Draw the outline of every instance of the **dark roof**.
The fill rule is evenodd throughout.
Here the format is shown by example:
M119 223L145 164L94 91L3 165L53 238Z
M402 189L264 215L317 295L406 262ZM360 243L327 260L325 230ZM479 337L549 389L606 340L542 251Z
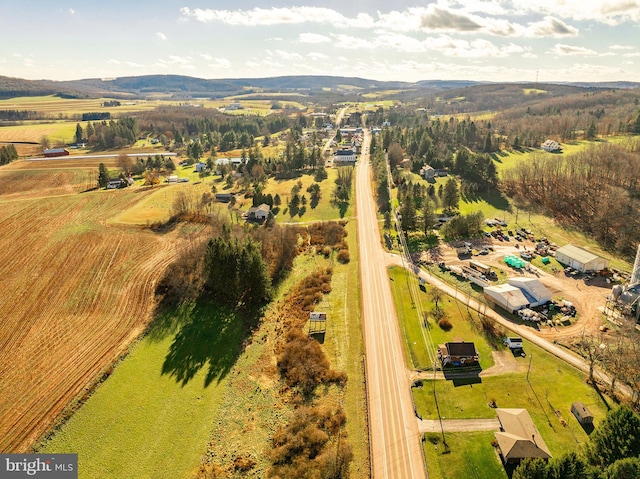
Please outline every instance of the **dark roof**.
M444 345L446 346L450 356L477 356L477 352L475 346L473 342L449 342Z
M572 410L582 418L586 418L589 417L593 418L594 416L586 406L584 403L580 402L575 402L573 403L572 404Z

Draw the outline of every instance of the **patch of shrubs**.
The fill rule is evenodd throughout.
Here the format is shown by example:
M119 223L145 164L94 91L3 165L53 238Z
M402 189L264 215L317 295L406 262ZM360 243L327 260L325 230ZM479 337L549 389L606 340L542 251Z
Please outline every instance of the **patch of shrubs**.
M451 330L453 326L450 320L446 318L441 318L438 322L439 327L443 330L445 331L449 331Z
M298 329L293 329L287 335L287 340L278 358L278 366L282 376L289 387L298 388L304 396L309 397L319 384L336 383L340 385L346 384L347 378L346 374L332 369L327 358L318 342Z
M341 430L346 422L346 417L341 407L326 407L317 406L299 408L290 423L276 432L272 440L272 447L269 456L273 464L267 476L273 478L313 478L317 477L336 478L348 477L348 466L353 458L352 449L346 440L337 441L336 437L343 437L347 434Z

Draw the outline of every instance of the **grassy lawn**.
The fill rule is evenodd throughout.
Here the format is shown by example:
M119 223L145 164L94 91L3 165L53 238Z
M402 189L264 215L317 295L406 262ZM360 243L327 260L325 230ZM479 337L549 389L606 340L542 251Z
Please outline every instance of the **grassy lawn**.
M342 210L336 206L332 204L333 192L335 188L335 181L338 175L338 170L334 168L327 169L328 178L319 183L321 190L321 197L317 205L312 209L310 202L310 194L306 191L309 186L314 183L313 175L303 175L297 178L284 180L269 179L265 188L263 194L279 195L282 202L279 213L277 216L277 221L286 223L290 222L297 223L301 222L322 221L344 218L348 218L353 216L353 190L351 202L348 207ZM300 181L302 185L299 195L308 198L304 210L301 208L294 216L287 206L287 204L292 195L290 190Z
M471 432L467 433L447 433L446 439L449 450L445 455L440 435L427 435L427 439L423 443L423 449L428 467L429 479L507 479L507 475L497 453L491 444L494 437L493 432ZM432 436L434 441L439 440L435 444L429 440Z
M161 317L149 334L134 347L130 355L117 366L113 374L54 436L38 451L42 453L79 453L79 478L142 478L163 477L188 478L198 464L209 438L212 416L216 411L226 389L227 376L237 357L242 336L242 322L236 320L234 314L209 305L192 305Z
M607 410L607 405L597 392L585 382L585 375L544 351L525 341L526 358L517 357L521 372L513 372L483 378L480 383L455 386L452 381L435 380L435 389L442 418L454 419L477 418L495 418L495 410L488 405L494 400L498 407L527 409L554 457L566 452L577 451L588 440L588 436L570 412L572 402L579 401L585 403L595 416L595 425L605 417ZM425 380L422 388L413 388L414 398L418 412L424 419L437 419L437 412L434 401L434 381ZM526 372L530 361L529 382Z
M462 340L475 343L480 356L480 364L483 369L493 366L493 361L490 345L477 328L468 318L472 317L477 321L476 311L468 310L465 305L444 294L439 302L439 307L444 311L444 315L453 325L450 331L445 331L435 323L433 317L429 315L428 328L423 327L422 319L418 317L418 311L409 293L409 281L417 281L415 277L402 268L392 267L389 272L393 294L401 330L404 337L405 354L408 362L408 367L416 369L432 369L433 363L427 350L432 347L431 356L435 354L437 345L445 342ZM429 294L431 287L426 284L426 290L418 289L419 299L423 311L430 312L435 308Z

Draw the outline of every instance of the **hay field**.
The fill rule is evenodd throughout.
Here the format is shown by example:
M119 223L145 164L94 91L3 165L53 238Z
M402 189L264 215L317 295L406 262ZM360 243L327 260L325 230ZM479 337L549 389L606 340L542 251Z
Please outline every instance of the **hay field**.
M17 162L10 168L0 167L0 330L0 448L5 452L25 452L50 426L72 400L85 392L88 385L102 374L144 329L150 317L156 280L174 256L174 239L181 233L177 231L164 235L129 225L107 224L107 219L144 199L148 192L138 189L76 193L85 185L87 168L50 168L42 161L37 169L19 168L30 162Z
M51 115L80 115L83 113L99 111L109 111L113 116L123 113L129 113L153 109L162 103L165 104L169 103L176 104L178 102L171 102L156 100L151 101L143 100L121 100L121 106L117 107L103 107L102 103L110 100L106 98L86 99L67 99L58 97L53 95L47 96L21 97L0 100L0 110L24 110L35 111Z

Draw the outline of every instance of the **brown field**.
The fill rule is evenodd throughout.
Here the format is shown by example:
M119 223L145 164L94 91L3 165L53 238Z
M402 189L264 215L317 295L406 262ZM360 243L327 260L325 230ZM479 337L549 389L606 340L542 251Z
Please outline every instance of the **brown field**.
M85 190L96 167L72 168L67 161L40 162L34 169L32 162L19 161L0 169L0 336L0 452L26 452L40 435L49 429L66 406L100 376L143 330L150 319L155 282L174 255L174 240L180 232L163 235L138 227L110 223L108 219L145 198L150 192L136 187L127 190L79 192Z

